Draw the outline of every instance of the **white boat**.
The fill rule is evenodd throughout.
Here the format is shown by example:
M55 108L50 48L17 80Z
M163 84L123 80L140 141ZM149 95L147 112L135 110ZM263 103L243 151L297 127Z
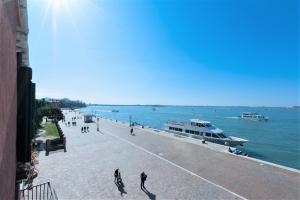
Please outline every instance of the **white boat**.
M229 146L234 146L243 145L247 140L241 138L230 136L226 136L222 130L218 128L213 125L208 121L204 121L197 119L191 119L190 122L182 122L168 121L165 123L165 127L164 130L173 133L190 137L207 141L221 144Z
M239 117L242 119L257 121L267 122L268 121L268 117L266 117L255 112L243 112L241 116Z

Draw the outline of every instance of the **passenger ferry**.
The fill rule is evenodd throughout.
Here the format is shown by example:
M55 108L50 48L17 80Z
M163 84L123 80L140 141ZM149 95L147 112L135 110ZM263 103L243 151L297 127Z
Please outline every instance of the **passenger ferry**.
M243 112L241 116L239 117L242 119L257 121L267 122L268 121L268 117L266 117L255 112Z
M226 136L222 130L218 128L217 128L208 121L204 121L197 119L191 119L190 122L183 122L167 121L165 124L165 131L190 137L207 141L221 144L234 147L235 146L241 145L242 146L247 140L241 138L230 136Z

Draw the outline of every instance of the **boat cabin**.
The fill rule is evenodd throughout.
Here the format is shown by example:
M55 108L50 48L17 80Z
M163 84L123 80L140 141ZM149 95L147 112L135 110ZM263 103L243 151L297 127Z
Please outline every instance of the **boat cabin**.
M191 119L191 126L204 127L212 127L211 122L207 121L205 121L197 119Z

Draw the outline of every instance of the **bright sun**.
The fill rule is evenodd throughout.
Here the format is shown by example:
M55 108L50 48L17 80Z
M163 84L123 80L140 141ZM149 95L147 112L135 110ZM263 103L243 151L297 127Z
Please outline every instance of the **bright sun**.
M45 7L43 20L42 24L44 25L49 16L52 29L52 30L54 38L56 38L60 23L66 23L66 21L69 21L72 26L76 29L77 29L76 15L77 16L79 16L83 14L83 12L90 8L93 8L92 0L40 0L44 3Z
M57 11L62 9L63 8L61 7L68 6L69 0L48 0L49 5L50 5L53 10Z

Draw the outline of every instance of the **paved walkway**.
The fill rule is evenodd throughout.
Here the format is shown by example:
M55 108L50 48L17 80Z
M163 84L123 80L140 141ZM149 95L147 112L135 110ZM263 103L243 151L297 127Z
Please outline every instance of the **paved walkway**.
M135 129L136 136L129 135L129 129L127 125L101 119L100 124L101 133L96 131L96 124L89 124L90 133L81 133L82 120L77 120L78 125L74 127L61 126L67 138L67 153L60 151L54 152L45 158L43 151L40 155L38 168L40 174L34 183L50 181L60 199L191 199L299 199L300 176L298 172L294 172L216 151L198 145L152 133L145 129ZM125 185L124 189L125 193L121 196L121 189L116 186L113 181L113 173L116 168L120 168L123 181ZM144 170L148 177L145 185L149 192L147 193L140 190L140 180L139 175ZM72 112L66 115L67 120L74 116Z

